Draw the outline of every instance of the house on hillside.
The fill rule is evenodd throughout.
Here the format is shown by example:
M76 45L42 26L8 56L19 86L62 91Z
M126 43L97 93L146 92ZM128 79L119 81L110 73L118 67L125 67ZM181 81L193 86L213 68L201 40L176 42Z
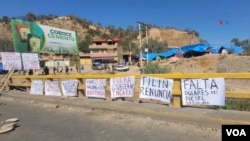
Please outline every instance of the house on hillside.
M81 65L82 64L92 64L93 62L110 63L117 62L122 63L123 59L123 52L120 38L114 38L110 39L96 39L92 40L92 44L90 45L89 46L90 53L79 53Z

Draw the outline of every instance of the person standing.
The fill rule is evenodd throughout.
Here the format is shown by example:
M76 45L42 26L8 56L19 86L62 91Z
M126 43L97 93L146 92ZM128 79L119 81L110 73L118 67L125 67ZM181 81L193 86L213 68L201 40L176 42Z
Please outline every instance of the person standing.
M49 69L46 65L44 69L44 74L47 75L49 74Z
M78 65L76 65L76 72L80 71L78 69Z
M28 73L29 75L33 75L33 70L31 68Z
M66 65L65 70L65 71L67 75L69 71L69 67L67 66Z
M53 73L56 74L56 72L57 68L55 67L53 67Z

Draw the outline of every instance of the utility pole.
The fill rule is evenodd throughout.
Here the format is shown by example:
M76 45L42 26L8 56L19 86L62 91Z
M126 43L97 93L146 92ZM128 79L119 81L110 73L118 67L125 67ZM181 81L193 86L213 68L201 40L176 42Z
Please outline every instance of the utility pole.
M139 30L139 42L140 56L140 70L142 74L142 42L141 37L142 39L141 34L141 23L137 21L139 25L138 24Z
M130 57L129 62L131 65L132 59L132 54L131 41L129 44L130 52Z
M140 55L140 66L142 71L142 40L141 29L141 25L144 25L146 28L146 45L148 48L148 31L147 27L148 25L142 22L138 21L137 22L139 25L139 41ZM147 61L148 63L148 59L147 57Z
M146 50L147 54L147 66L148 64L148 56L149 52L147 51L149 51L148 46L148 30L146 25L146 45L147 49L146 47L147 52Z

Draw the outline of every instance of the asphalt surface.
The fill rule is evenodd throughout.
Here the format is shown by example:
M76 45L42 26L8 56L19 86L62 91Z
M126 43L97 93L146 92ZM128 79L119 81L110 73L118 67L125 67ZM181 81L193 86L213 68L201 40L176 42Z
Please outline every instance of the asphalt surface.
M29 101L35 103L45 103L50 106L56 108L65 105L73 106L79 108L83 108L109 111L111 112L115 112L133 114L144 116L152 118L164 120L172 122L194 125L211 128L221 128L221 124L246 124L250 125L250 112L244 111L240 111L217 109L212 109L192 107L185 107L179 108L160 104L150 103L143 103L127 101L122 101L120 100L116 101L100 99L89 98L83 97L62 97L44 96L32 95L25 92L15 91L11 91L7 92L2 92L0 97L0 101L3 100L12 100Z

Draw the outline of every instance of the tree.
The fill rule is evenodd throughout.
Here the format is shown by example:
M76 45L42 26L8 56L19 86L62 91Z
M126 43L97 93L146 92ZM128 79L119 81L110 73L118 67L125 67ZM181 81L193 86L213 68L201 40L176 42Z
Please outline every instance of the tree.
M168 49L168 45L167 42L162 41L164 42L157 40L159 39L154 39L150 38L148 41L148 44L144 43L143 43L142 47L142 51L144 51L145 47L146 49L147 47L149 52L153 52L157 53L165 51Z
M130 51L131 49L132 54L139 54L139 49L137 45L130 40L128 39L124 39L126 40L122 40L122 43L123 51L127 52L125 51Z
M3 15L2 20L5 24L8 24L10 22L10 18L8 16L4 16Z
M89 45L91 44L91 40L87 39L78 43L79 49L79 51L86 52L84 53L89 53L90 49L89 51Z
M241 46L241 43L239 39L238 38L234 38L231 40L231 44L232 43L236 46Z
M32 22L36 20L37 20L37 19L36 15L30 12L29 11L26 15L27 20Z

